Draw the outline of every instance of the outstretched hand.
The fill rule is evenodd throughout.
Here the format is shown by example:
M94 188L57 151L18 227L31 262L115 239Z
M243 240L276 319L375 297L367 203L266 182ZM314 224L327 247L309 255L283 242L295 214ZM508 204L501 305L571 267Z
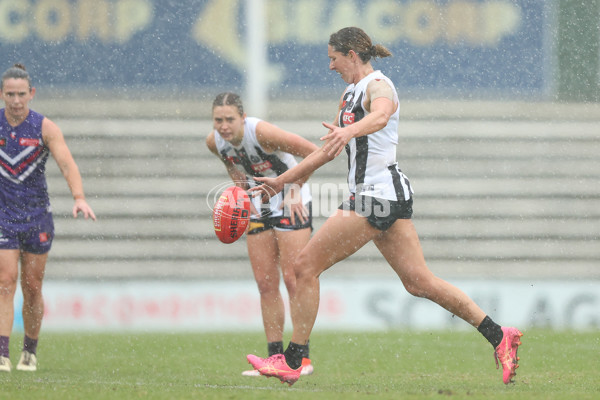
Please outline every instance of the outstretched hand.
M254 180L262 183L261 185L254 187L250 188L248 191L253 197L257 196L261 196L262 201L265 203L269 201L271 197L273 197L278 193L282 191L284 185L277 180L277 178L261 177L255 177Z
M324 136L319 139L327 142L323 147L323 151L327 152L330 157L337 157L342 151L348 143L353 137L352 133L346 128L340 127L326 122L322 122L323 126L329 129L329 132Z

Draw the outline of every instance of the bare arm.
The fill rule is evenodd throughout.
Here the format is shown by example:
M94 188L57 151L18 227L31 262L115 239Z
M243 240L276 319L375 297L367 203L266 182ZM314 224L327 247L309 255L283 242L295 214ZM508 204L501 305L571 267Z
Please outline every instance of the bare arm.
M277 150L285 152L304 158L306 157L318 148L317 146L306 139L296 134L284 130L266 121L262 121L257 124L256 131L257 138L262 147L269 152L272 152Z
M75 201L73 208L73 215L75 219L80 211L86 220L89 217L95 221L96 217L93 211L86 201L81 176L79 170L65 141L62 133L59 127L53 122L45 117L42 123L42 135L44 142L48 147L59 168L65 179Z
M258 141L265 150L272 152L277 150L289 153L299 157L305 158L318 149L316 145L304 138L300 136L282 129L272 124L265 121L260 121L256 128L256 133ZM301 186L309 179L310 173L292 181Z
M318 148L306 157L297 165L283 174L275 178L256 178L254 179L263 183L263 184L248 191L261 196L265 201L268 197L273 196L282 191L285 185L291 183L296 182L304 177L308 177L315 171L323 165L335 158L335 156L330 156L324 147ZM338 109L338 115L342 105L342 98L340 98ZM337 126L337 117L336 119L331 126ZM328 140L322 137L321 140Z
M319 150L317 146L299 135L286 131L266 121L262 121L257 124L256 131L257 140L265 150L269 152L278 151L286 152L299 157L306 158L313 152ZM290 186L286 192L281 207L289 208L292 224L294 224L297 216L303 224L308 216L308 211L304 204L300 191L302 185L310 178L310 173L292 181L295 185Z
M288 170L284 173L275 178L254 178L254 179L263 183L262 185L250 189L249 191L252 192L258 193L263 196L263 199L267 198L281 192L286 184L295 183L303 178L311 175L312 173L323 165L335 158L335 156L330 156L329 152L325 151L325 145L321 148L318 148L301 161L298 165Z
M353 124L343 127L335 125L323 123L329 130L328 134L322 137L321 140L328 140L328 144L323 148L332 155L336 157L341 153L347 143L353 138L370 134L378 131L385 127L398 106L395 102L393 91L387 82L380 80L372 80L367 87L367 95L365 101L365 107L370 113L359 121Z

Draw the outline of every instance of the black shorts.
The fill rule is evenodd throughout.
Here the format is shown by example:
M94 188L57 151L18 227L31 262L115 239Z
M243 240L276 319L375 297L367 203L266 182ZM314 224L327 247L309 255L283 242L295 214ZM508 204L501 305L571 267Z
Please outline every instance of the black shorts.
M312 228L312 202L307 202L306 207L308 210L309 214L305 223L301 223L296 217L296 223L292 224L290 217L285 215L274 217L266 216L255 219L251 218L247 234L249 235L256 234L272 229L276 229L280 231L290 231L299 230L307 228Z
M413 213L412 206L413 202L412 197L406 201L395 201L367 196L356 196L352 194L349 199L343 202L339 207L339 210L354 211L359 215L366 217L370 225L380 230L384 231L390 228L397 219L411 219ZM357 203L357 197L359 208L356 207Z

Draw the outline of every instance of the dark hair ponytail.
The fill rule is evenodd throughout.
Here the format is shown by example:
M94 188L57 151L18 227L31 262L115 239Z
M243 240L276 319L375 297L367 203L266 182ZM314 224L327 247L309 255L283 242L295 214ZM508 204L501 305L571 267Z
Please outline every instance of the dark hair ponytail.
M381 58L391 56L392 54L386 47L380 44L373 45L371 39L361 28L355 27L346 27L330 35L329 45L335 50L347 55L351 49L359 56L364 63L368 62L372 58L380 57Z

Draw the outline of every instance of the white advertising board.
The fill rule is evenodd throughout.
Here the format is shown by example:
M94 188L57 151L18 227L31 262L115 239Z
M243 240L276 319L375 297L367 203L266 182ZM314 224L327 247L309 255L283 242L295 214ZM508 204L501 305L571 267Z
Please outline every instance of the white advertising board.
M207 331L262 330L258 291L253 281L166 281L84 282L78 281L49 281L44 284L45 314L43 325L45 331ZM494 320L503 325L514 325L521 328L542 327L561 329L587 330L600 328L600 281L517 281L460 280L452 282L477 302ZM321 305L315 329L334 330L437 329L466 329L470 326L430 301L413 297L405 291L399 280L366 279L356 280L335 280L323 278L321 282ZM21 312L22 298L19 291L15 302L15 328L23 330ZM288 314L287 328L291 327Z

